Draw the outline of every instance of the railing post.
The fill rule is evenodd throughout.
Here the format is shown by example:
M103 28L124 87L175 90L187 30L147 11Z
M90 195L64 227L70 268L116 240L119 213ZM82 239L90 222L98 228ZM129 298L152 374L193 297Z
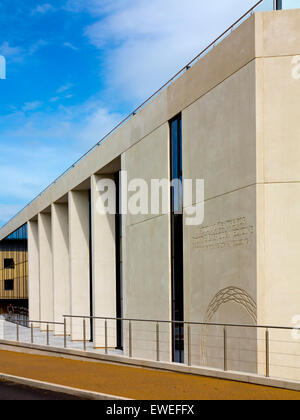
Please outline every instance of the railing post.
M67 329L66 322L66 318L64 318L64 348L67 348Z
M33 323L31 323L31 344L35 343L34 342L34 336Z
M269 345L269 331L270 330L266 329L265 339L266 349L266 377L268 378L270 375L270 362Z
M224 341L224 371L226 372L228 370L228 366L227 351L227 329L224 325L223 335Z
M132 358L132 323L133 322L129 321L129 357Z
M191 327L188 323L187 329L188 341L188 366L191 366Z
M156 325L156 358L159 363L160 359L160 345L159 340L160 336L159 329L159 322L157 322Z
M83 348L85 352L86 350L86 321L84 317L83 322Z
M47 345L48 347L50 343L49 334L49 324L47 324Z
M19 325L17 322L16 327L16 341L19 342Z
M105 331L105 354L108 354L108 343L107 328L107 319L105 319L105 323L104 327Z

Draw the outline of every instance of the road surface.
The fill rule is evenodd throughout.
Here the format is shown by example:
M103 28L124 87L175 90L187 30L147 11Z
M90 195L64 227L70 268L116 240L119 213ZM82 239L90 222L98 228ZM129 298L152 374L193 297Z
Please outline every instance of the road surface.
M38 401L42 400L47 401L52 400L50 401L63 400L80 400L80 398L76 398L69 395L42 390L37 389L26 386L14 384L10 382L4 382L0 381L0 401L14 401L12 400Z

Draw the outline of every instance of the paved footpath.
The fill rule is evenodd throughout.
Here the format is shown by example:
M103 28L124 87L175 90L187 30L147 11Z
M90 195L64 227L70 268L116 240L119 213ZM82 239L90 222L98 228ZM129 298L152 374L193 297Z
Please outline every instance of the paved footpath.
M89 362L37 355L33 355L8 351L0 351L0 373L22 377L90 391L97 392L139 400L230 400L234 399L261 400L300 400L300 392L279 389L236 382L178 373L152 370L107 363Z

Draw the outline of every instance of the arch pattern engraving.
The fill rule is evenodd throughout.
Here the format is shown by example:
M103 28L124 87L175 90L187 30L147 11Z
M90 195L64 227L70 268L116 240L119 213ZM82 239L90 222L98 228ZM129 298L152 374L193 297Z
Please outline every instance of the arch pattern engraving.
M251 296L244 290L238 287L230 286L219 291L213 298L208 306L205 317L204 322L209 324L221 306L229 302L234 302L243 307L253 321L253 324L257 324L257 306L255 302ZM201 363L205 366L207 363L207 357L206 338L207 334L208 326L204 326L201 328L200 347Z

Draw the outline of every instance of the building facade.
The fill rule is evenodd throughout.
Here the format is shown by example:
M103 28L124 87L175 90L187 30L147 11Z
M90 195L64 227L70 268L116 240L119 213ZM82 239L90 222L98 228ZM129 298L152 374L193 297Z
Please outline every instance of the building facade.
M300 313L300 126L299 121L300 99L300 10L255 13L127 122L97 147L0 230L0 240L24 224L28 224L29 298L30 319L61 322L64 315L151 320L291 326L295 316ZM143 179L150 188L153 179L168 180L173 179L204 180L204 220L201 225L191 226L185 221L198 203L196 197L190 205L182 203L180 192L175 187L168 192L168 211L147 212L143 210L122 215L120 209L127 205L123 193L131 181ZM109 346L123 348L125 354L132 350L135 357L153 358L155 353L155 325L148 322L134 323L135 349L128 349L128 322L109 320ZM264 356L259 329L237 329L232 332L231 343L244 342L231 362L230 370L261 371ZM193 326L192 334L192 357L194 362L220 368L222 347L218 327ZM162 361L185 362L187 355L187 331L180 323L171 326L167 323L160 326L160 353ZM119 178L120 171L127 174L116 191L117 214L100 214L99 203L103 200L98 181ZM295 377L295 362L300 369L299 356L290 337L273 334L279 353L291 353L293 368L284 367L286 377ZM97 348L104 345L103 322L99 319L89 324L88 332ZM82 321L72 317L67 329L73 340L82 340ZM279 356L275 373L280 377L281 361ZM55 333L62 334L62 326L55 326Z
M15 307L28 307L28 263L27 240L27 225L24 225L19 229L0 241L0 309L1 313L6 312L8 305L12 304Z

